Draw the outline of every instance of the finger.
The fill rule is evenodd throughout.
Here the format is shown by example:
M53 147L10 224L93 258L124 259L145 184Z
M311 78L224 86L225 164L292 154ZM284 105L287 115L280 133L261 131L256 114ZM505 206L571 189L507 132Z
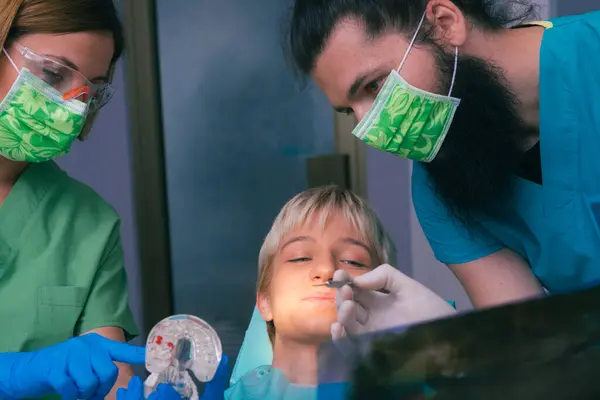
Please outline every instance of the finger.
M229 375L229 360L227 356L223 355L216 372L212 380L208 382L205 386L205 390L201 398L201 399L205 400L209 400L219 399L223 398L224 393L227 386L227 379Z
M340 324L346 328L352 327L356 324L355 309L355 303L349 300L344 300L340 305L337 311L337 320Z
M146 350L145 346L136 346L116 341L110 341L107 347L109 354L113 361L124 363L132 365L141 365L145 364L146 354Z
M223 355L220 362L216 372L216 375L228 375L229 371L229 359L227 355Z
M354 307L354 311L356 320L359 324L363 325L367 324L367 323L369 319L369 313L365 307L360 303L358 302L354 302L355 306Z
M89 348L84 344L80 342L73 342L74 347L73 350L69 355L67 369L68 373L78 390L78 398L85 399L91 398L94 394L98 386L98 380L92 369Z
M140 365L145 363L145 346L136 346L121 342L108 339L100 335L93 333L80 336L81 339L85 341L91 346L96 346L104 348L108 353L112 360L123 363L135 365L140 363Z
M90 347L90 360L92 369L98 380L98 385L93 397L95 399L104 399L112 389L118 377L118 368L104 349L96 347ZM134 389L137 382L132 378L129 383L129 386L133 385Z
M127 390L120 388L117 390L116 397L117 400L144 400L143 393L143 385L140 378L134 375L129 381ZM100 398L104 400L104 397Z
M341 269L337 269L339 270L336 270L333 276L333 281L348 281L352 279L351 277L346 270Z
M338 309L338 322L343 325L346 329L351 331L354 330L357 324L364 325L368 322L368 313L364 307L358 303L354 301L347 300L342 303Z
M116 399L118 400L122 400L129 399L128 391L127 390L123 388L119 388L116 393Z
M63 400L77 400L78 396L77 395L78 392L75 384L67 374L66 366L63 367L66 369L60 368L52 368L48 377L48 381L53 390L61 396Z
M354 277L354 286L361 289L376 290L386 290L390 292L397 293L399 288L396 286L410 278L405 275L395 268L388 264L384 264L360 276Z
M333 341L337 341L342 339L345 338L346 334L344 327L340 323L336 321L331 326L331 330L330 328L332 339Z
M128 388L129 396L130 399L138 399L142 400L144 398L143 393L143 386L142 379L137 376L133 376L130 380L128 384Z
M354 296L352 288L348 286L344 286L336 291L336 307L338 307L345 301L352 301L352 300Z
M160 384L155 391L150 394L148 398L148 400L166 400L166 399L162 397L160 393L158 392L158 388L162 386L169 386L166 384ZM128 400L130 400L129 398Z

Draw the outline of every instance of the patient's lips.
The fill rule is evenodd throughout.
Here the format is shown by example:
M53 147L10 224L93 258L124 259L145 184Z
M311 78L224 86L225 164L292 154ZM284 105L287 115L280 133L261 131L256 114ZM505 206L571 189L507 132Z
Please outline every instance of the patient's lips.
M336 292L333 290L329 290L327 291L316 291L312 293L301 300L307 301L320 302L331 302L335 301Z

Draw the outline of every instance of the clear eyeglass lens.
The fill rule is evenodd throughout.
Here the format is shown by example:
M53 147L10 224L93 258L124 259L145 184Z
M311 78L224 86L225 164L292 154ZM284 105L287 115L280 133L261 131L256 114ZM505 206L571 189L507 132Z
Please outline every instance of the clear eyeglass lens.
M94 89L93 100L90 106L90 112L95 112L103 107L110 101L114 94L114 89L109 83L103 83L105 84L97 85Z
M29 52L25 58L25 67L33 74L38 77L61 93L66 93L82 87L92 85L82 75L71 69L59 63L47 58L41 57L35 57Z
M114 89L109 83L93 84L77 71L47 57L40 56L26 49L24 53L24 66L33 74L38 77L61 93L65 94L87 86L91 92L91 96L77 96L77 100L90 104L90 112L97 111L108 103L114 94Z

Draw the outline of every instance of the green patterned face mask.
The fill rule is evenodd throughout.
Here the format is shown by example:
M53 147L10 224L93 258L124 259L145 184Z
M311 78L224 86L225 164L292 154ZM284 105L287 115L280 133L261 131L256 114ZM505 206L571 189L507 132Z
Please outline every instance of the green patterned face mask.
M432 161L437 154L447 133L460 100L450 97L456 73L458 56L458 49L455 49L455 59L454 72L450 89L448 96L439 95L422 90L410 85L398 73L401 69L415 41L425 17L424 14L404 57L398 69L391 72L370 109L354 130L353 134L373 148L384 151L417 161L426 162Z
M53 159L68 153L74 140L78 137L82 130L87 116L88 106L84 103L76 99L64 100L62 94L25 68L23 68L8 94L0 104L0 155L13 161L42 162Z

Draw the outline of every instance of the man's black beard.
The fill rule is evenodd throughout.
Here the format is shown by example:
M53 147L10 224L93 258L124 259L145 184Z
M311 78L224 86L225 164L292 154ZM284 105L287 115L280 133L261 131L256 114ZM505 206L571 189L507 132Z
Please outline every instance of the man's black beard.
M486 61L470 57L459 57L454 88L451 95L461 100L446 138L436 158L430 163L425 164L436 193L443 201L451 213L463 222L472 222L477 215L494 215L495 204L506 199L511 192L511 177L517 172L525 150L525 143L530 131L518 114L516 97L509 90L501 71ZM449 88L454 66L454 54L450 55L438 50L437 55L442 88Z

